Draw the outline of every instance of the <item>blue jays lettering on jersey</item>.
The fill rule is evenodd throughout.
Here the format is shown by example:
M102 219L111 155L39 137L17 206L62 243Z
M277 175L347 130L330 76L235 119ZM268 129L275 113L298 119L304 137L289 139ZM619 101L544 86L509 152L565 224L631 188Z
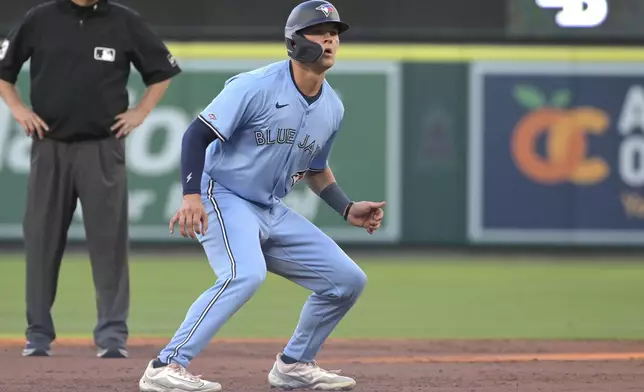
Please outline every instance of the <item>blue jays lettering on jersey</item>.
M344 115L343 104L331 86L325 80L319 99L309 105L293 82L288 61L280 61L255 70L239 74L228 80L220 94L200 113L199 118L215 132L218 139L207 148L204 172L218 184L246 199L270 207L287 194L307 170L324 170L328 165L328 157ZM207 188L208 177L202 178L202 189Z

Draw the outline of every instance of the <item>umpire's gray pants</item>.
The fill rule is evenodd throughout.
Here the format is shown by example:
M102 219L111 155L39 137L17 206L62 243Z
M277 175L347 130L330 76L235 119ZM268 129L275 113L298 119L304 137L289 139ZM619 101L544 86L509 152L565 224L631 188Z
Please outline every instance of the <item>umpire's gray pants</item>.
M94 281L98 321L94 330L94 341L99 346L104 347L107 342L125 344L128 333L126 321L129 310L129 280L127 256L127 195L124 140L111 137L103 140L66 143L49 140L34 140L32 146L27 205L24 220L24 237L26 252L26 299L27 321L26 338L30 341L52 342L56 337L51 311L55 299L60 266L67 241L67 233L79 198L82 208L84 225Z

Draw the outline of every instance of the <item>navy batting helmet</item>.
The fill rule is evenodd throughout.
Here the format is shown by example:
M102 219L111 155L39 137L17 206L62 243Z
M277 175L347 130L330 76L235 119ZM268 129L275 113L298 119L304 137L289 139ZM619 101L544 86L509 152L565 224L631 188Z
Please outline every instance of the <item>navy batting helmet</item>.
M308 0L296 6L291 12L287 20L285 28L285 37L287 52L290 57L300 62L311 63L316 61L321 58L324 53L324 48L319 44L311 41L307 39L301 34L301 30L319 24L332 22L337 25L339 33L343 33L349 29L349 25L340 20L340 16L337 10L332 4L327 1L321 0Z

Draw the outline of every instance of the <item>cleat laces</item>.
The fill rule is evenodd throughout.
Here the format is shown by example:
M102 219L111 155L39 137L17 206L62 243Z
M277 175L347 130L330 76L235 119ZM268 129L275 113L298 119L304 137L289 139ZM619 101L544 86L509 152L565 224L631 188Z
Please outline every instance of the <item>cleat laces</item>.
M172 369L174 373L175 373L182 378L183 378L189 381L196 382L202 382L202 375L194 375L188 372L187 369L182 366L174 364L168 365L168 367Z
M312 360L314 361L306 362L305 364L306 366L311 367L323 373L330 375L339 375L342 371L341 369L333 370L328 370L321 368L316 360Z

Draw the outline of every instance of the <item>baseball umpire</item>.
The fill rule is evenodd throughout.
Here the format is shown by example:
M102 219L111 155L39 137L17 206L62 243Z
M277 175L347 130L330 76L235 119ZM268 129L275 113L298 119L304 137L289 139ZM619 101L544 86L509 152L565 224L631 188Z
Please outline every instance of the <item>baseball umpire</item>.
M93 335L99 358L127 357L129 297L126 164L125 155L125 139L146 117L164 95L172 77L182 72L166 47L133 10L106 0L52 0L28 11L0 47L0 95L28 136L33 139L24 224L24 237L26 253L26 300L27 320L25 356L48 356L56 336L51 311L56 294L60 265L67 241L67 233L79 199L82 207L84 225L96 292L97 320ZM136 68L148 89L136 105L130 105L126 87L132 65ZM24 103L14 87L20 70L30 59L30 108Z

